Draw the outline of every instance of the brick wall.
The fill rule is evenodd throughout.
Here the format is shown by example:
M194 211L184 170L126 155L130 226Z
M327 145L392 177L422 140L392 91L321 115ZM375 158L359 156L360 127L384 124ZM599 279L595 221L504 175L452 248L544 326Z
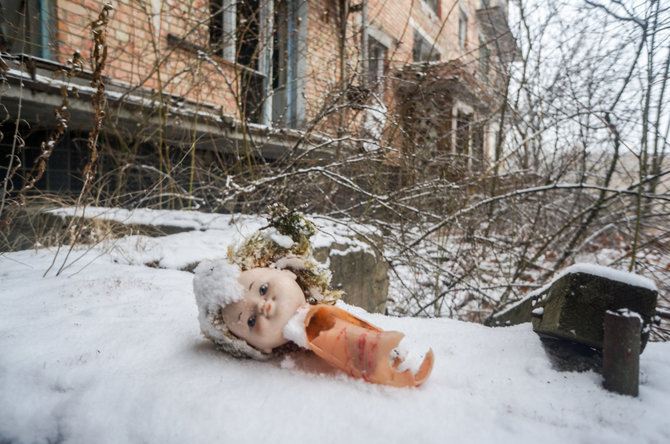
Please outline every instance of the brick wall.
M109 52L106 74L114 79L149 90L153 89L184 96L199 102L220 106L225 114L238 115L233 94L240 68L216 55L211 58L218 64L218 69L209 62L198 58L193 49L176 48L167 44L169 34L195 46L206 48L209 40L208 22L209 4L206 0L189 2L170 0L120 0L112 2L114 9L112 13L107 37ZM419 27L434 40L443 60L460 59L476 70L477 48L479 42L475 12L480 0L442 0L437 14L422 0L368 0L368 22L393 40L393 46L388 49L389 67L399 66L412 60L414 27ZM338 57L338 34L335 17L336 9L332 0L310 0L308 10L305 97L307 121L316 116L337 89L340 75ZM99 13L102 3L90 0L59 0L56 4L58 39L55 53L59 62L65 62L75 50L79 50L85 58L90 57L92 46L90 32L86 27ZM347 38L347 76L354 79L359 70L360 24L360 11L350 15ZM466 51L460 48L458 42L458 17L461 4L469 14L467 45Z
M114 9L110 15L107 37L108 57L105 74L113 79L149 90L159 90L205 103L223 106L231 114L235 114L229 83L236 81L235 68L218 57L213 57L225 75L220 75L212 64L198 59L194 51L177 48L168 44L168 34L204 48L208 45L209 35L206 18L208 14L207 1L197 0L192 3L175 1L141 1L121 0L112 2ZM56 16L58 31L56 50L56 60L63 63L78 49L88 61L92 53L92 41L89 24L98 16L102 3L88 0L59 0L56 6Z

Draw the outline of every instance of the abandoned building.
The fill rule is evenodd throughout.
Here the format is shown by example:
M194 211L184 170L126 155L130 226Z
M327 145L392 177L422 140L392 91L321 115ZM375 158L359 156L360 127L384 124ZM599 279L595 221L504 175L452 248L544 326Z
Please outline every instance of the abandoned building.
M409 150L432 160L444 156L445 165L455 162L453 154L461 154L464 168L476 169L489 158L496 143L505 74L500 68L511 61L518 50L507 23L507 0L356 0L196 0L190 3L173 0L118 1L111 1L104 23L94 24L104 30L106 58L102 74L106 104L103 137L108 139L119 156L101 156L102 169L119 167L134 146L136 156L157 151L168 156L178 148L192 147L206 159L219 153L250 153L271 160L290 148L319 146L327 153L330 140L341 139L344 131L365 150L400 148L388 153L389 162L399 162L397 153ZM50 155L49 166L37 186L46 191L76 191L81 184L77 174L85 156L85 140L93 123L92 96L94 38L91 24L100 19L104 3L87 0L7 0L0 3L0 82L0 122L0 175L5 179L13 152L18 177L26 173L40 152L40 145L58 124L53 112L67 100L67 130ZM139 176L128 178L138 187L145 186ZM21 133L21 147L17 148L14 133Z

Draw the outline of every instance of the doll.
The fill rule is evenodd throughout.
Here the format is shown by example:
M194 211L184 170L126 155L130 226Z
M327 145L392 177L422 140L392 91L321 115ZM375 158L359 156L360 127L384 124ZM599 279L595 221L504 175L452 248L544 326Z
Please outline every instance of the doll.
M274 207L269 227L250 237L238 248L229 250L228 258L214 261L203 261L195 270L194 291L199 311L199 321L203 334L225 351L236 357L247 357L262 360L283 352L293 344L309 349L319 356L352 376L374 383L403 387L421 385L430 374L434 358L432 349L418 360L409 358L401 341L405 335L398 332L382 330L333 305L339 294L328 289L330 275L312 258L309 238L315 230L310 222L297 213L289 213L284 207Z

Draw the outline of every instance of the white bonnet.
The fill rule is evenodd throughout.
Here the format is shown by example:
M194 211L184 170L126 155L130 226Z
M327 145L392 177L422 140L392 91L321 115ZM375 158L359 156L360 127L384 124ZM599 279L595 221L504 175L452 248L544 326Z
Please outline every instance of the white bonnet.
M237 280L241 272L240 268L225 259L205 260L196 267L193 286L196 302L199 312L198 318L203 334L210 339L226 352L236 357L247 357L262 360L267 359L271 356L254 348L245 341L237 337L229 331L223 320L221 312L226 306L243 299L243 289Z

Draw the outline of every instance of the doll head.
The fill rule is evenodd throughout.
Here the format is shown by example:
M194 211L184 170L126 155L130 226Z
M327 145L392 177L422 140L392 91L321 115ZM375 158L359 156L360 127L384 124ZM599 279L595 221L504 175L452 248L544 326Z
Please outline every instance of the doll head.
M244 356L262 359L271 353L273 349L289 342L283 335L283 328L299 307L306 303L304 293L296 281L296 276L292 271L273 268L254 268L244 271L225 260L210 262L204 262L197 267L194 282L194 291L199 309L199 321L204 334L228 352L236 356Z
M223 319L231 332L254 347L266 353L271 353L272 349L288 342L283 334L283 330L288 321L296 312L298 308L306 303L304 294L296 281L296 275L290 271L268 268L254 268L241 273L237 280L243 287L243 298L226 306L222 312Z
M229 249L228 258L214 261L203 261L195 270L194 291L199 311L199 321L203 334L233 356L266 359L271 356L272 351L288 342L283 335L283 328L299 307L307 303L333 303L339 296L339 292L329 291L330 274L328 270L313 259L309 238L314 232L313 225L298 213L291 213L282 207L274 207L269 227L249 237L238 247Z

